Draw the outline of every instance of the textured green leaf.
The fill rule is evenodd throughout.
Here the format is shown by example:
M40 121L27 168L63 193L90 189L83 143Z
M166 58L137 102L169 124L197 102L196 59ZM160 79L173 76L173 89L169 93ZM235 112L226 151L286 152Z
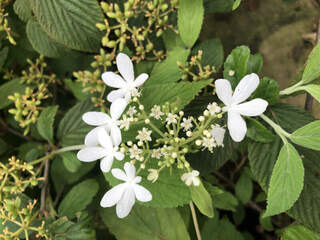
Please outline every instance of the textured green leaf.
M116 216L114 208L106 208L99 211L102 219L110 231L110 232L114 234L118 240L157 240L190 240L190 237L187 231L187 229L177 209L150 208L148 207L140 206L136 204L128 217L120 219Z
M205 188L202 183L198 186L190 186L190 188L191 196L192 200L198 208L200 212L208 217L212 217L214 216L212 204L212 200L210 195Z
M320 85L312 84L308 84L310 85L303 86L299 88L302 89L306 91L310 94L319 102L320 102Z
M254 73L259 74L261 70L263 63L263 58L261 54L250 55L247 65L247 74Z
M253 192L253 184L251 179L246 172L243 172L237 182L235 186L235 193L238 198L241 202L245 204L246 203L251 199Z
M70 79L64 79L65 84L69 87L75 97L80 101L82 101L88 98L90 94L89 92L83 92L83 88L82 83L73 81Z
M198 38L202 27L204 13L203 2L202 0L180 0L179 4L178 15L178 26L181 37L184 43L190 48L192 47Z
M96 26L96 23L103 22L104 18L100 6L96 0L71 0L67 1L61 0L33 0L33 9L37 19L44 31L48 33L49 36L58 42L71 48L77 50L89 52L97 52L100 46L100 41L103 34Z
M58 106L51 106L46 108L41 112L41 113L37 122L37 129L40 135L46 140L52 143L52 145L54 141L53 136L53 127L54 121L58 108Z
M13 5L13 8L15 12L22 21L26 22L32 17L31 4L31 0L16 0Z
M77 158L77 155L73 152L62 152L64 153L60 153L60 155L62 158L64 165L68 171L75 173L76 172L80 169L82 165L81 161Z
M5 83L0 86L0 109L3 109L13 103L12 101L8 99L8 96L12 95L15 93L24 93L25 89L25 87L24 85L20 83L20 79L16 78L17 79L10 80L10 81Z
M319 120L308 124L298 129L294 132L291 135L290 140L297 144L301 146L315 150L320 150L320 122Z
M231 82L233 89L235 88L242 78L246 75L247 71L247 67L250 56L250 49L246 46L240 46L234 49L233 49L231 53L227 58L224 64L224 70L223 74L225 79L227 79Z
M89 98L87 100L80 102L70 109L65 115L59 124L58 128L57 137L61 142L61 146L68 146L72 145L83 144L85 135L89 132L91 128L82 121L82 115L87 112L92 111L94 108L92 103Z
M179 34L178 34L171 29L169 29L165 31L164 32L162 35L163 40L165 45L165 47L167 51L171 51L175 49L176 48L186 48L186 47Z
M57 58L63 56L65 47L48 36L46 32L44 32L39 23L35 21L31 20L29 20L26 28L27 36L33 48L40 54L48 57Z
M157 169L157 160L151 159L146 166L146 169L142 170L138 175L142 177L141 185L148 189L153 195L152 201L144 203L138 202L144 205L153 207L170 208L181 206L191 201L191 196L189 188L186 185L180 178L182 172L176 169L172 171L168 168L163 169L160 173L159 179L153 183L147 180L148 173L147 169L152 168ZM113 177L110 172L104 174L105 177L110 184L113 186L123 182ZM126 161L129 160L127 156L123 161L114 161L112 168L118 168L123 169L123 166Z
M214 66L217 72L220 69L223 63L224 57L224 52L222 44L220 40L221 39L209 39L204 41L197 45L193 48L192 53L193 55L197 55L199 50L202 50L203 53L201 61L202 66L208 66L206 65Z
M270 216L278 214L286 211L292 207L299 197L301 192L303 188L304 174L304 168L301 157L294 147L290 143L286 143L281 149L277 160L274 166L271 177L270 182L267 199L267 203L268 203L266 212L263 216Z
M260 83L258 87L255 91L252 96L252 98L261 98L267 101L271 105L275 104L278 102L280 87L278 83L274 80L270 78L266 77L265 77L260 80Z
M93 179L88 179L76 185L68 192L59 205L58 210L59 215L62 216L66 216L69 218L73 218L75 214L76 213L85 209L91 202L93 198L97 193L99 189L99 185L97 181Z
M274 141L275 137L276 136L263 125L258 121L252 118L247 118L247 128L248 128L247 132L247 136L253 140L258 142L262 142L266 143Z
M302 225L292 224L284 229L283 233L281 235L281 239L284 240L302 240L300 239L307 240L320 240L320 234L314 232L307 228Z
M319 66L320 58L320 43L318 43L311 53L306 64L306 66L304 70L302 78L302 82L305 84L310 82L316 79L320 76L320 70Z

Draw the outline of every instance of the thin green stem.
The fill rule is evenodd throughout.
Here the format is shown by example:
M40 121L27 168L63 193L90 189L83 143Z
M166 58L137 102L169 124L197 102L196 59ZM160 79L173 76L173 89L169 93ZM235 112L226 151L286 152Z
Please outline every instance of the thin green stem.
M280 94L281 96L285 95L289 95L293 93L302 90L299 87L304 83L301 81L296 84L281 91L280 90Z
M282 140L285 144L288 143L287 138L290 138L291 134L290 134L283 129L277 124L271 120L271 119L266 116L266 115L263 114L259 116L261 117L261 118L270 125L281 138Z

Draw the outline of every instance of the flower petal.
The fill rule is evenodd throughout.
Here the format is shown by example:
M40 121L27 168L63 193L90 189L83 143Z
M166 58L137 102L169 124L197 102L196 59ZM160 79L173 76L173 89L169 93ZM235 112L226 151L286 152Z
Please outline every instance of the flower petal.
M234 106L233 110L234 110L241 114L241 115L248 116L257 116L262 114L266 109L268 105L268 102L262 99L258 98L245 103L244 103Z
M127 187L124 192L120 200L117 204L116 209L116 213L119 218L123 218L127 216L130 212L132 208L135 203L135 196L134 191L132 187Z
M126 100L122 98L119 98L112 102L110 109L110 114L112 119L114 120L118 120L124 111L127 105L128 104Z
M114 146L119 146L122 140L121 130L120 130L118 126L114 125L112 125L110 131L111 136Z
M101 112L88 112L84 114L83 114L82 118L84 122L88 124L88 125L97 126L101 126L106 124L110 121L110 117L106 114Z
M124 89L117 89L119 90L114 90L110 92L107 96L107 100L110 102L112 102L119 98L121 98L125 97L126 94L126 90Z
M139 75L134 82L135 87L139 87L139 86L143 85L144 82L148 79L149 75L145 73L143 73Z
M114 177L120 180L126 181L128 180L127 176L123 170L116 168L114 169L112 169L111 172Z
M88 147L81 150L77 153L77 157L80 161L87 162L91 162L102 158L106 156L107 154L105 149L101 147Z
M109 155L105 157L100 161L100 168L102 171L103 172L109 172L112 166L113 160L113 156L111 155Z
M111 137L109 136L106 130L107 129L101 128L98 131L98 140L99 144L103 147L109 152L111 152L113 149L113 145Z
M126 83L119 75L112 72L106 72L102 74L102 79L106 84L107 85L116 88L124 88L126 87Z
M124 158L124 153L120 152L116 152L115 151L114 156L117 160L122 161Z
M128 162L126 162L124 166L124 169L128 178L129 179L133 180L135 178L135 174L136 170L134 165Z
M119 53L116 58L117 66L118 69L123 78L128 82L133 82L134 80L134 74L133 65L131 60L127 55L123 53Z
M243 119L239 113L233 111L229 111L228 114L228 127L231 138L236 142L239 142L243 140L246 134L247 128L245 120Z
M152 194L144 187L137 184L134 185L134 190L136 198L140 201L143 202L147 202L152 200Z
M95 128L90 131L89 132L86 136L85 139L85 145L91 147L97 146L99 144L98 141L98 132L100 127L97 127Z
M107 192L104 195L100 202L101 207L111 207L118 203L120 200L123 194L126 184L122 183L112 188Z
M229 81L225 79L219 79L215 81L216 93L219 99L226 105L231 104L232 98L232 90L231 85Z
M247 75L240 81L235 90L232 99L232 103L233 103L237 104L242 102L249 98L251 94L255 91L259 84L259 78L257 74L253 73L248 75Z

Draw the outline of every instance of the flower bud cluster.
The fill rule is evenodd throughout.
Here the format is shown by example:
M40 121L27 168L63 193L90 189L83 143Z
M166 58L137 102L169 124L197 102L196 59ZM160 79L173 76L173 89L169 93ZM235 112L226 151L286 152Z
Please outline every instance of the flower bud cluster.
M0 32L3 31L6 33L7 37L7 38L11 44L16 45L16 41L14 40L11 28L10 29L7 17L8 19L8 13L5 12L5 7L13 0L1 0L0 3Z

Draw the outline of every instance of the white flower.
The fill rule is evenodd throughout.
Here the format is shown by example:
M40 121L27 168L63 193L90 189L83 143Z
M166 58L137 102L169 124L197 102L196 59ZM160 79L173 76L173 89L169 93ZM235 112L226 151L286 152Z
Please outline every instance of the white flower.
M103 172L109 172L111 168L113 161L114 157L115 158L120 161L124 159L124 155L122 152L118 151L118 147L114 145L111 137L109 136L104 128L100 128L98 132L98 142L100 146L87 147L83 149L78 152L77 156L80 161L86 162L90 162L95 161L99 159L103 159L100 162L100 167Z
M160 159L162 156L161 150L159 147L158 149L154 149L153 148L151 157L153 158Z
M161 106L156 105L155 104L151 110L150 116L153 117L158 120L159 119L160 119L162 115L164 115L163 111L162 113L160 107Z
M98 131L101 127L105 128L110 134L112 136L115 145L120 145L122 137L121 136L121 132L118 126L119 124L118 120L125 109L128 103L123 99L118 99L112 103L110 108L110 112L111 118L108 114L100 112L89 112L85 113L82 117L83 121L92 126L98 126L91 130L87 135L85 139L85 146L96 146L98 143L98 139L97 135Z
M131 117L133 117L136 112L137 114L136 107L134 106L130 106L127 112L127 114Z
M121 129L129 130L130 124L133 119L131 118L123 117L123 119L119 120L120 128Z
M257 116L262 114L266 109L268 105L268 102L260 98L254 99L248 102L242 103L243 102L250 97L250 96L255 90L259 84L259 78L256 74L252 73L252 74L247 75L240 81L235 90L233 96L231 85L229 81L224 79L219 79L215 81L216 91L218 98L226 105L225 109L228 113L228 123L227 125L231 136L234 141L239 142L243 140L246 134L247 128L245 120L240 116Z
M203 147L206 148L208 148L211 152L212 148L214 148L216 146L215 139L211 137L210 138L204 137L203 136L202 143Z
M116 58L117 67L121 75L121 76L112 72L106 72L102 74L102 79L107 85L118 89L119 90L114 90L109 93L107 97L108 101L112 102L119 98L123 98L127 101L129 101L132 95L139 95L139 94L136 88L142 85L148 78L148 74L144 73L140 74L135 80L134 77L134 73L132 61L130 59L126 54L119 53Z
M150 141L152 140L150 136L152 132L151 130L147 130L149 129L144 127L143 129L138 131L138 136L136 136L136 140L137 139L141 141Z
M170 124L177 123L177 118L179 117L175 114L169 113L166 119L167 124Z
M149 173L147 177L147 179L153 183L158 179L159 175L158 170L154 169L148 169Z
M180 124L184 129L186 131L190 130L193 126L191 118L183 118L183 122Z
M218 125L211 125L212 129L211 130L211 134L215 140L217 145L220 146L224 146L223 141L224 143L224 138L226 130Z
M214 102L209 104L208 104L207 108L210 114L211 115L215 115L215 114L220 112L221 110L221 108L217 105L218 104Z
M198 176L199 176L199 172L195 170L191 171L193 172L184 173L181 177L181 180L188 186L194 185L195 186L199 186L200 184L200 180Z
M142 150L138 148L136 144L134 144L130 149L129 147L130 158L133 159L140 159L140 155L142 152Z
M136 170L134 166L130 163L126 162L124 165L124 171L119 169L112 169L112 175L116 178L125 182L114 187L107 192L103 197L100 203L101 207L111 207L116 205L116 213L119 218L123 218L127 216L130 212L132 208L135 203L135 199L136 199L142 202L147 202L152 200L152 194L144 187L137 184L141 182L141 177L136 175Z

